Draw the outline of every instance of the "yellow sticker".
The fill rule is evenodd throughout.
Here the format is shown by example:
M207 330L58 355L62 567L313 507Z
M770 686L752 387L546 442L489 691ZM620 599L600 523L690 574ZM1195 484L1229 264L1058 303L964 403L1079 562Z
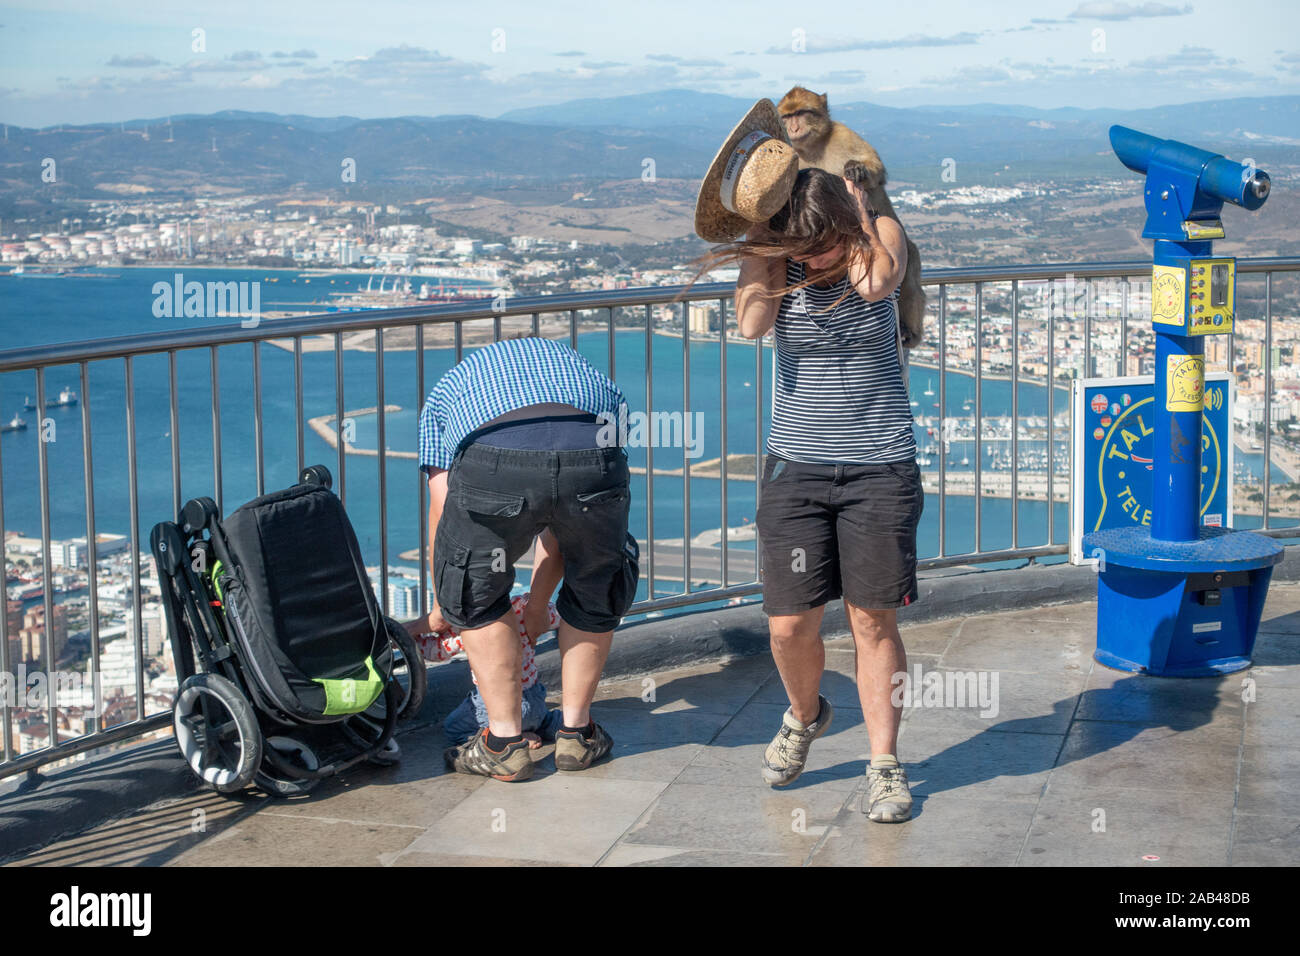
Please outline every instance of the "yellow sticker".
M1204 406L1204 361L1201 355L1168 355L1166 410L1172 412L1201 412Z
M1153 322L1181 326L1185 322L1186 278L1186 270L1181 267L1154 265L1153 270L1151 307Z

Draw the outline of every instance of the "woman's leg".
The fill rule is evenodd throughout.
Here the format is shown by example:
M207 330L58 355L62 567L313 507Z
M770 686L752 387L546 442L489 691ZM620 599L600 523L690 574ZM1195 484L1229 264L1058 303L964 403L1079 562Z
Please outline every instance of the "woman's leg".
M845 598L844 604L854 638L856 654L856 679L869 737L872 757L888 754L897 755L897 738L901 715L901 704L895 706L893 696L896 675L906 673L906 655L897 624L897 611L893 609L867 609L857 607Z
M819 688L825 664L825 650L820 631L825 604L796 614L769 616L771 650L791 705L791 713L800 723L809 724L817 718L819 711Z

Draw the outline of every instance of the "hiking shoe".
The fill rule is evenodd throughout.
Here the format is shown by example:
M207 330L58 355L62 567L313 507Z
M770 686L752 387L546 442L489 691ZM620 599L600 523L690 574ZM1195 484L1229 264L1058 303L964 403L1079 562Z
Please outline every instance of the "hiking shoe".
M486 739L487 729L483 730L465 743L445 750L444 759L448 767L456 772L489 776L495 779L508 782L517 782L529 779L533 775L534 765L529 753L528 740L523 740L507 745L503 752L493 752L487 746Z
M555 736L555 764L558 771L579 771L585 769L611 752L613 745L612 739L604 729L593 721L591 738L584 737L582 733L557 729Z
M863 799L862 810L871 821L889 823L907 821L911 816L913 802L905 772L893 755L880 755L869 762L866 772L867 792Z
M812 723L805 726L796 721L790 709L785 712L781 728L764 753L761 772L764 780L773 787L786 786L798 778L803 771L811 743L826 732L832 721L833 709L829 701L819 694L819 713Z

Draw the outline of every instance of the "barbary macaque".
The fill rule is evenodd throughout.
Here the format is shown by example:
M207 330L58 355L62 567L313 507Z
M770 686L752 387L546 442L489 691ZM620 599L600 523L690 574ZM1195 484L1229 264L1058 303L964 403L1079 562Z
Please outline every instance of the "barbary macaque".
M884 188L887 176L885 168L876 150L850 128L830 119L827 98L796 85L780 100L778 109L788 136L799 158L801 168L813 167L844 176L859 187L867 198L868 205L881 215L900 221ZM908 260L899 295L899 307L903 344L910 349L916 347L922 339L926 299L921 283L921 263L918 249L909 237L907 241Z

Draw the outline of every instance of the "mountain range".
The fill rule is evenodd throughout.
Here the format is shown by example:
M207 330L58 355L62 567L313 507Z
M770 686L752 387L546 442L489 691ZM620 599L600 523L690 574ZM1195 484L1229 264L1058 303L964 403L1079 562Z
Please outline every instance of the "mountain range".
M6 126L0 144L0 216L64 200L138 196L159 198L201 195L294 193L402 200L450 189L641 179L649 158L658 179L698 180L724 136L753 103L749 99L685 90L666 91L516 109L493 118L464 115L372 119L288 115L235 111L39 129ZM1300 96L1220 100L1129 110L1042 109L994 104L893 108L862 102L831 105L832 115L869 139L884 158L895 184L912 178L939 181L935 172L949 158L968 171L961 183L980 182L980 171L1012 170L998 181L1027 177L1074 178L1123 172L1109 148L1106 130L1114 122L1256 162L1265 169L1300 166ZM345 182L345 160L355 161L355 182Z

